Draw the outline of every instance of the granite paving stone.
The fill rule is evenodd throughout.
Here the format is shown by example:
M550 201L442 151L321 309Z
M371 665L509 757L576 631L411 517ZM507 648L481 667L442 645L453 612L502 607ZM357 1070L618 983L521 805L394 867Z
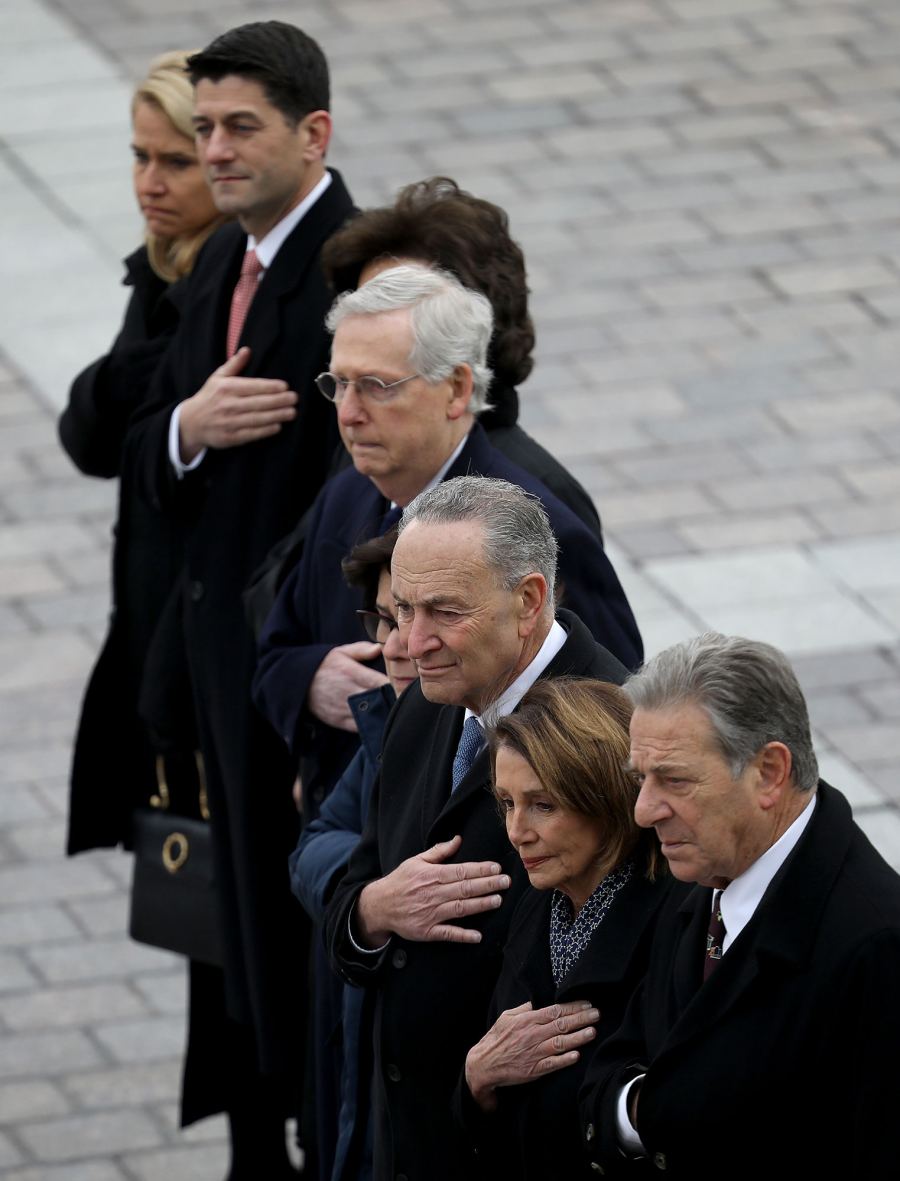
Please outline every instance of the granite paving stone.
M173 1016L149 1017L127 1021L105 1023L95 1029L95 1036L115 1061L128 1063L153 1061L176 1056L184 1045L184 1025L183 1012Z
M141 1062L130 1062L126 1065L109 1068L97 1068L64 1074L58 1082L74 1107L90 1109L116 1108L124 1106L135 1107L168 1101L177 1093L180 1074L180 1063L173 1057L161 1061Z
M161 1134L155 1123L139 1110L122 1109L114 1112L82 1113L74 1117L48 1120L21 1126L18 1134L39 1161L58 1162L93 1156L100 1151L116 1153L154 1147L161 1142Z
M44 1117L65 1114L70 1110L69 1104L57 1086L45 1080L13 1082L0 1084L0 1117L3 1123L10 1126L25 1121L31 1121Z
M72 1165L54 1166L44 1165L11 1170L3 1174L5 1181L124 1181L127 1175L109 1160L96 1159Z
M103 1059L95 1044L80 1030L56 1031L0 1036L0 1078L10 1079L18 1076L31 1077L43 1075L56 1076L61 1072L81 1069L100 1064ZM0 980L2 977L2 957L0 957Z

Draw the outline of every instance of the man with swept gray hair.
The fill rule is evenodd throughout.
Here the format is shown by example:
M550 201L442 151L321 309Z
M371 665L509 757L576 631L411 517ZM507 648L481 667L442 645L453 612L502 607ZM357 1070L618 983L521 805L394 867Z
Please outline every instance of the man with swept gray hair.
M792 1176L887 1177L897 1172L893 1125L900 1102L898 1073L886 1059L900 1042L896 997L900 982L900 880L854 823L845 797L819 779L804 697L785 656L767 644L709 633L660 653L625 685L635 705L631 726L631 764L641 786L635 811L639 825L655 828L672 873L684 885L673 890L658 923L648 976L617 1034L599 1049L589 1069L583 1096L585 1144L596 1167L612 1176L641 1172L648 1158L671 1177L696 1178L716 1172L729 1177Z
M392 587L400 633L420 676L406 691L388 721L379 776L362 840L335 892L325 923L333 961L347 980L374 989L376 1042L374 1114L376 1181L402 1176L431 1181L458 1181L472 1165L451 1118L451 1101L469 1045L480 1039L515 903L528 885L520 857L509 843L491 791L484 725L512 712L537 678L577 675L621 683L627 673L572 612L553 609L558 546L545 511L537 498L505 480L459 476L422 493L405 510L392 562ZM583 1005L561 1005L562 1032L584 1025Z
M446 273L421 265L405 265L381 272L358 289L338 297L327 320L334 333L330 370L318 378L319 389L336 407L340 432L354 465L325 485L313 509L302 560L283 586L260 639L260 660L254 684L255 701L296 757L304 789L304 810L311 816L354 752L358 741L347 697L382 683L385 676L369 663L378 657L378 645L365 641L354 612L363 605L359 592L345 586L339 562L358 542L382 533L419 492L459 475L476 474L501 478L528 490L543 502L560 546L560 571L566 601L600 642L630 668L641 659L640 637L626 598L599 539L539 482L492 447L476 419L486 407L491 374L486 362L493 320L489 302Z

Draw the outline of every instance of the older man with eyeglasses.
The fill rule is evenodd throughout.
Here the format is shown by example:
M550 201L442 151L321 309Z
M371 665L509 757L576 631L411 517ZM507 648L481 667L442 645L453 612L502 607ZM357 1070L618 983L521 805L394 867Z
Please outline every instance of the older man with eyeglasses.
M283 586L260 638L260 658L254 684L254 700L295 755L303 785L305 814L312 816L355 750L358 741L347 697L384 682L383 672L372 665L380 650L366 639L354 612L362 605L358 594L343 584L339 562L355 544L384 531L416 495L446 479L465 474L500 477L540 497L560 544L560 579L564 587L564 603L581 617L598 641L630 668L640 663L642 652L639 633L625 595L598 538L539 482L492 447L476 419L489 404L490 371L485 363L493 324L490 303L446 273L413 263L384 271L357 290L338 297L329 315L328 326L334 333L330 369L316 381L321 392L336 405L340 433L354 465L326 484L313 508L302 560Z

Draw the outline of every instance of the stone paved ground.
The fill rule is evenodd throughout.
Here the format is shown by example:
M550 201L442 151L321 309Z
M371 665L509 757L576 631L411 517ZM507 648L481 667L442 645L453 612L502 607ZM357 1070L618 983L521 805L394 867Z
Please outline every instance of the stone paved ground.
M81 688L103 628L113 488L78 477L57 449L52 422L73 373L107 346L122 309L118 260L138 240L127 180L127 83L157 50L194 44L241 20L280 14L320 37L334 66L337 137L332 155L363 205L384 201L406 181L440 171L506 206L527 253L539 334L538 367L523 391L525 424L574 468L597 496L613 550L652 650L707 625L770 639L793 653L811 701L826 773L849 793L862 823L896 866L900 864L900 794L892 768L900 755L900 308L900 11L895 0L329 0L237 6L200 0L0 0L0 254L7 279L0 291L0 1118L0 1174L9 1181L151 1181L161 1177L220 1179L225 1171L222 1122L174 1131L184 987L179 962L124 938L127 857L111 852L67 861L61 856L67 761Z

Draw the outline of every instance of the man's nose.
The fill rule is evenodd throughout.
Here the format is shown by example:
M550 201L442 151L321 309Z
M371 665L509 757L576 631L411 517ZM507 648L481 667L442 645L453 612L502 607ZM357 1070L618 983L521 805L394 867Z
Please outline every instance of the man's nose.
M344 392L337 406L338 420L342 425L351 425L365 419L365 412L363 400L357 393L355 384L351 383L345 387Z
M642 828L650 828L664 819L668 818L671 813L661 796L649 780L645 780L641 787L635 804L634 813L636 823Z
M223 128L213 128L206 139L201 142L201 149L207 161L213 163L228 161L234 158L234 152L231 138Z
M440 646L440 642L427 624L427 619L421 615L415 615L410 623L406 625L400 637L401 641L405 640L407 651L410 658L417 659Z

